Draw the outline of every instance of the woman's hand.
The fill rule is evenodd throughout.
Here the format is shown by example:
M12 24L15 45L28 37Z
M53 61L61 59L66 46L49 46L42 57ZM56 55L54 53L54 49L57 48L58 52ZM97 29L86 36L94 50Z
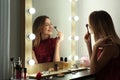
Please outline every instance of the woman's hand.
M87 45L89 55L90 59L92 54L92 49L91 38L91 34L88 32L87 32L84 37L85 41Z
M88 32L87 32L84 37L84 39L86 43L87 44L91 44L91 34Z
M60 43L64 38L64 36L62 32L58 32L57 37L58 35L57 42L58 43Z
M104 37L106 38L101 38L97 40L94 46L94 48L104 48L106 46L112 45L111 41L112 41L110 37Z

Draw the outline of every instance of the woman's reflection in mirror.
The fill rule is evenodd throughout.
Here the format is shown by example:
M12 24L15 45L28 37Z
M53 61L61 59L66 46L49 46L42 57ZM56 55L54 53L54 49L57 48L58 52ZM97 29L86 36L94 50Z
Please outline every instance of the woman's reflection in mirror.
M41 16L40 16L36 18L33 24L33 32L36 36L36 37L33 42L33 47L32 56L36 63L37 63L53 62L60 61L60 56L59 52L60 54L60 50L59 47L60 49L60 44L63 39L63 33L59 31L56 36L57 37L53 38L51 36L53 33L53 28L54 28L49 17L45 15Z

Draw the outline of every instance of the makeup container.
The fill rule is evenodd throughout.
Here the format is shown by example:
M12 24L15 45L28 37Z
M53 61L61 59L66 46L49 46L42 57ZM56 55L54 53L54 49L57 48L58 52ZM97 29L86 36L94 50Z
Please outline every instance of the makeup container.
M27 69L25 68L21 68L21 79L26 79L26 77Z
M14 79L14 58L12 57L10 58L11 64L11 78L9 79Z
M55 64L54 66L54 70L57 71L58 71L58 64Z
M64 59L63 65L63 69L67 69L69 65L67 58L66 56Z
M63 57L60 57L60 61L63 61Z

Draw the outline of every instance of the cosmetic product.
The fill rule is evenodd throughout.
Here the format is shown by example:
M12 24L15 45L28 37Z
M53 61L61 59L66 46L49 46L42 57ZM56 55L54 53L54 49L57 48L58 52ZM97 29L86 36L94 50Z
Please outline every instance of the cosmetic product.
M60 57L60 61L63 61L63 57Z
M10 58L11 64L11 79L14 79L14 58L12 57Z
M22 62L20 58L21 57L18 57L18 61L17 66L18 64L21 68L22 66Z
M54 25L55 30L58 32L59 32L56 25L55 27Z
M21 79L21 67L18 65L16 65L15 76L16 74L15 79Z
M26 77L27 69L25 68L21 68L21 79L26 79Z
M67 62L63 62L63 69L68 69L69 65L69 63Z
M54 70L57 71L58 71L58 64L55 64L54 66Z
M64 61L67 62L67 57L66 58L65 56Z
M89 34L88 24L86 24L87 31Z

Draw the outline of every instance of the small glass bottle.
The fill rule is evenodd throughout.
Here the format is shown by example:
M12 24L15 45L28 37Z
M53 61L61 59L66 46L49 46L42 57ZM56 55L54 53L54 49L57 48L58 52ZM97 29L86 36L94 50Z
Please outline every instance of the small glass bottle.
M21 79L26 79L27 68L26 70L26 68L22 68L21 73Z
M11 79L10 77L11 80L14 79L14 58L12 57L10 58L11 64Z

